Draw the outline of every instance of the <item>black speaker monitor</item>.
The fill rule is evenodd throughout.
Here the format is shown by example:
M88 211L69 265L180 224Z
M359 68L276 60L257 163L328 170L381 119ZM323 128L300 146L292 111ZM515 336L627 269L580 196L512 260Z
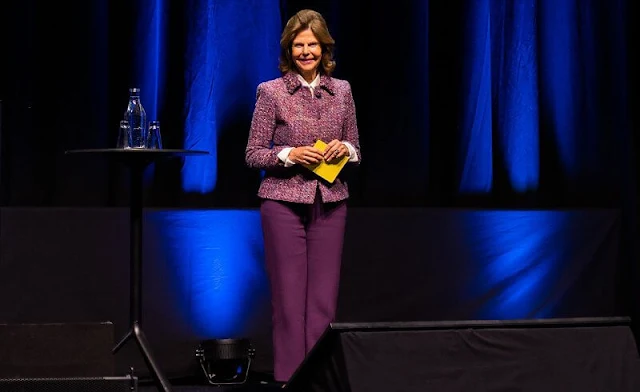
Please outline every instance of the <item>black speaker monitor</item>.
M640 391L640 361L629 318L576 318L533 320L370 323L336 323L332 324L288 382L286 389L290 391L321 392L409 392L440 391L452 392L509 390L528 391Z

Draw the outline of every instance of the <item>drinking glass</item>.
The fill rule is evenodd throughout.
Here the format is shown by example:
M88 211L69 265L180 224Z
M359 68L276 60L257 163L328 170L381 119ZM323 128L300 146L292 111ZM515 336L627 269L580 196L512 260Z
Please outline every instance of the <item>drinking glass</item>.
M151 121L149 125L149 131L148 135L147 148L152 149L162 149L162 142L160 130L160 121Z
M132 139L131 130L128 121L122 120L121 122L120 120L119 131L116 146L116 148L120 148L127 149L131 148L132 144Z

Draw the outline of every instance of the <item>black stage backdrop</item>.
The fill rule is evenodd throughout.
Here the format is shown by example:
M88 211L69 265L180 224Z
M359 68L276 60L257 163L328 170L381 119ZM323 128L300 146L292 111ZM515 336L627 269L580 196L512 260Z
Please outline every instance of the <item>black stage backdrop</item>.
M398 208L465 208L502 210L609 209L619 218L619 250L614 252L617 278L614 313L635 315L638 311L637 226L636 158L638 117L637 2L624 0L560 1L556 0L500 1L399 1L386 3L327 1L114 0L53 2L41 0L3 1L0 7L0 99L2 103L0 130L0 183L3 208L122 207L128 205L127 173L119 165L95 159L80 160L63 155L68 149L112 147L130 86L142 86L148 112L162 121L165 147L207 149L212 155L203 167L191 160L156 163L145 177L146 207L181 209L253 209L259 204L255 194L261 175L244 167L243 158L257 82L276 76L277 39L284 20L301 8L313 7L325 15L337 42L337 77L350 80L357 107L363 155L363 165L350 172L351 206L372 213L360 219L359 244L376 235L377 226L375 208L398 209L398 215L384 215L406 228L416 224ZM470 224L475 240L498 237L488 219L482 224ZM576 246L575 236L569 233L553 242L537 242L541 253L547 247ZM402 240L388 236L383 253L396 258ZM1 234L11 234L11 227L4 226ZM385 293L372 291L371 300ZM487 253L486 260L500 256Z

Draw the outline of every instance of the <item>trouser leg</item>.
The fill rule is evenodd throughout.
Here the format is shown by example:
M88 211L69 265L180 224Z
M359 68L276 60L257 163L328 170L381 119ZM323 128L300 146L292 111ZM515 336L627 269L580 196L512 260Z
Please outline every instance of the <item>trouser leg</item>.
M265 248L265 261L267 273L270 281L271 293L274 361L274 376L277 381L287 381L302 361L306 353L305 348L305 311L307 272L307 253L304 220L299 205L269 200L264 200L260 208Z
M343 244L347 211L346 202L321 204L318 197L316 203L313 207L307 226L307 242L308 284L306 300L306 320L305 343L307 352L313 347L330 322L334 321L337 303Z

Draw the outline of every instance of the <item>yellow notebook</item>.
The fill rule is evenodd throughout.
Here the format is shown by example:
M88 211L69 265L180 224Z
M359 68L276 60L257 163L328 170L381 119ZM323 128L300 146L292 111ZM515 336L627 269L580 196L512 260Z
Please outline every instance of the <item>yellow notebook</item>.
M321 161L319 164L304 165L305 167L313 172L320 177L324 179L330 183L333 183L342 169L349 159L349 157L345 155L341 159L332 161L329 163L325 161ZM327 148L327 144L321 140L318 140L314 145L314 147L322 152Z

